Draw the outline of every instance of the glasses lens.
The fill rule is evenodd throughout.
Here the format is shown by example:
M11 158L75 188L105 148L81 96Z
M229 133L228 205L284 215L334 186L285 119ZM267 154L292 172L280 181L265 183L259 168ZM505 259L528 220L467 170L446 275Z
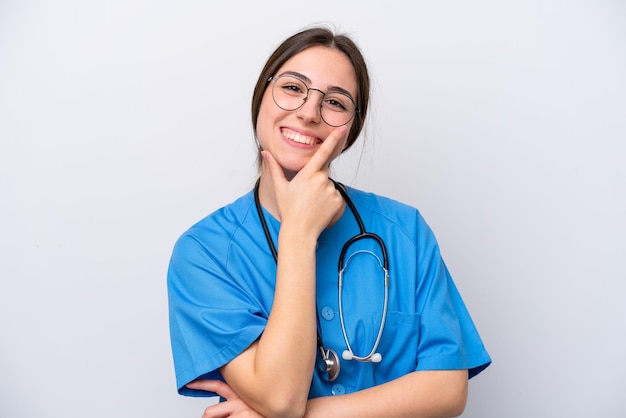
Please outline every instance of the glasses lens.
M282 76L275 80L272 92L275 103L281 108L288 111L295 110L302 106L308 94L308 89L305 83L297 78L289 76Z
M329 125L337 127L348 123L352 118L355 111L355 107L354 103L350 97L342 93L326 93L322 100L321 115L322 119Z
M273 99L278 106L284 110L292 111L301 107L306 100L309 93L309 88L303 81L298 78L290 76L282 76L274 80L274 84L272 90ZM328 125L336 127L347 124L353 118L355 111L355 105L352 99L347 95L340 92L328 92L322 98L321 105L321 117Z

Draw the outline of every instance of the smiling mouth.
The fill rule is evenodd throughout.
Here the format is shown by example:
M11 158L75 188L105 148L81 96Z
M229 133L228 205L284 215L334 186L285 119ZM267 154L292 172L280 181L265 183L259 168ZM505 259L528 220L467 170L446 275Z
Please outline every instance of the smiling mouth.
M318 144L322 142L316 138L309 136L303 135L297 132L283 128L281 131L282 135L288 139L294 142L307 145L314 145Z

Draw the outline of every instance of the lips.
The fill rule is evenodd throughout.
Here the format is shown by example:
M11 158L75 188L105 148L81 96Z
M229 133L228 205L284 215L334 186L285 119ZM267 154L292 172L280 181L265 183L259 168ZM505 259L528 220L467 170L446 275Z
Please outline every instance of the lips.
M323 142L314 137L303 135L297 132L285 128L281 128L281 132L284 137L294 142L307 145L315 145Z

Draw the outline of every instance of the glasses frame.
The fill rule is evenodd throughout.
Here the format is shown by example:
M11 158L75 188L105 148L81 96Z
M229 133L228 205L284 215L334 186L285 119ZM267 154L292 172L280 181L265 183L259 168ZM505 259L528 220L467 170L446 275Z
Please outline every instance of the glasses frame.
M282 75L278 77L270 76L267 81L268 83L273 81L272 90L272 97L275 104L281 109L287 111L295 111L301 108L307 101L311 90L316 91L322 94L322 98L320 101L320 117L326 124L332 127L338 127L343 126L351 122L359 111L354 100L346 94L342 93L337 93L343 95L351 101L354 106L354 109L349 119L345 123L338 125L330 124L324 117L322 111L324 104L323 100L327 93L317 88L310 87L301 79L293 75ZM307 88L307 92L303 99L302 103L294 109L290 109L280 106L276 100L274 90L278 80L282 78L292 78L301 82Z

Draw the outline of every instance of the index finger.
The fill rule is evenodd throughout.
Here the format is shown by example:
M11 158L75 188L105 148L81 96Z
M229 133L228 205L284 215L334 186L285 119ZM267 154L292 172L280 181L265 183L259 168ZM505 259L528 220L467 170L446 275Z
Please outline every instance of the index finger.
M319 171L326 165L336 146L346 133L347 129L344 125L332 131L323 142L315 153L303 168L302 170L308 169L314 171Z

